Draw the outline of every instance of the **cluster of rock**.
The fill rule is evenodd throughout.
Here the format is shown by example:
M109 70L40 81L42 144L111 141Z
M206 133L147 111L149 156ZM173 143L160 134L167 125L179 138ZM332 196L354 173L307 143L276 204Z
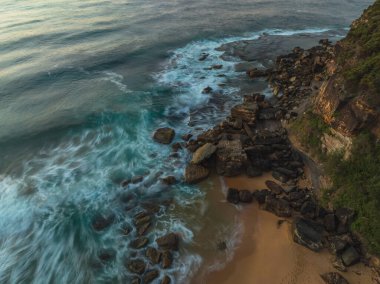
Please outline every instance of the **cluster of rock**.
M153 241L149 234L153 227L155 215L160 210L160 206L151 203L147 204L143 204L143 210L133 216L133 226L128 225L122 226L121 234L132 238L128 245L131 254L125 259L124 264L127 270L133 275L128 281L133 284L150 283L156 280L162 275L161 284L171 284L171 278L167 275L163 275L162 271L171 268L173 261L174 252L178 250L180 239L178 235L174 233L170 233L161 237L157 238ZM94 230L100 233L105 230L115 222L115 217L112 213L105 216L101 215L95 217L92 222L92 226ZM113 261L116 257L116 252L111 250L102 250L98 256L100 261L103 265ZM130 207L125 210L130 210Z
M211 171L215 171L218 175L227 176L236 176L242 174L246 174L251 177L260 176L263 172L272 171L273 177L282 182L295 183L298 178L303 175L303 167L302 160L299 155L293 151L287 136L286 130L279 124L277 119L281 116L280 111L272 106L268 101L264 100L265 96L258 94L245 96L243 103L232 108L230 116L225 120L215 127L203 133L196 138L187 142L186 147L189 151L193 153L193 157L185 171L185 181L188 183L195 183L207 177Z
M273 90L274 95L278 98L278 107L285 112L284 118L289 119L292 117L298 115L293 110L299 106L299 104L312 95L319 86L321 81L325 79L327 70L334 55L334 46L327 40L321 40L319 45L307 50L305 50L299 47L294 48L292 53L286 55L278 56L274 68L270 70L268 80Z

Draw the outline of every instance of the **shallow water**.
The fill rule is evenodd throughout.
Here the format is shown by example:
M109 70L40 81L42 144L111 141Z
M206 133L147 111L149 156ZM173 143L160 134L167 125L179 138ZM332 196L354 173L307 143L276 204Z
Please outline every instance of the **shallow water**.
M210 255L207 249L211 244L198 241L205 233L200 233L210 219L205 218L212 195L208 195L204 187L178 185L168 188L159 183L159 178L168 175L182 176L183 166L188 157L186 151L180 151L179 156L170 158L171 148L153 143L150 135L158 126L170 126L176 128L178 142L180 135L190 132L196 133L219 121L233 104L240 100L239 85L250 84L234 71L235 57L224 62L220 57L222 52L213 50L224 43L244 39L258 39L263 33L290 36L301 33L312 33L322 37L339 35L369 2L365 1L155 1L116 0L102 1L18 1L2 0L0 7L0 240L0 283L125 283L129 276L123 261L134 253L128 246L130 238L120 235L120 228L129 223L142 202L173 200L169 208L162 207L156 219L157 227L149 236L151 240L165 232L174 231L181 233L184 241L180 254L176 258L173 268L166 272L178 283L186 283ZM214 221L205 235L216 233L222 239L237 240L234 213ZM91 221L96 214L115 214L115 223L102 233L95 233L91 227ZM104 249L115 251L116 255L112 262L99 267L97 256ZM119 184L121 180L142 174L146 177L142 183L123 189ZM126 211L121 197L129 192L134 195L132 211ZM218 95L212 97L201 93L206 85L218 90ZM211 54L205 61L197 60L202 51ZM215 64L223 64L222 70L205 70ZM229 87L220 87L227 82Z

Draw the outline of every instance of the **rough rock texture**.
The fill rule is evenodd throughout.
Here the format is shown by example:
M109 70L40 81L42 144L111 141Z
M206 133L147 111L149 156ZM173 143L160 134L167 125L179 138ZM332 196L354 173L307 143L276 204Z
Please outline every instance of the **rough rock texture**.
M190 184L199 182L200 181L208 177L210 172L209 169L206 168L200 165L192 164L190 164L186 167L185 172L185 182Z
M243 150L242 144L240 140L236 139L234 140L224 140L220 141L217 147L216 158L217 158L216 163L216 167L218 175L229 176L235 176L240 174L245 163L246 163L247 159L246 153Z
M170 144L173 140L175 135L175 131L173 129L165 127L166 128L160 128L156 130L153 136L153 139L157 142L163 144Z
M293 221L292 229L293 235L293 240L298 243L314 251L320 251L323 247L322 238L322 234L323 230L321 229L320 225L312 221L302 218L298 218Z
M349 282L340 274L336 272L330 272L328 273L322 274L321 277L324 281L327 284L349 284Z
M212 154L214 154L217 149L218 148L214 145L210 143L206 143L206 144L197 149L193 155L191 162L195 164L198 164L209 158Z
M179 237L177 234L173 233L169 233L169 234L164 236L157 239L156 240L157 245L162 249L167 250L178 250L179 246Z

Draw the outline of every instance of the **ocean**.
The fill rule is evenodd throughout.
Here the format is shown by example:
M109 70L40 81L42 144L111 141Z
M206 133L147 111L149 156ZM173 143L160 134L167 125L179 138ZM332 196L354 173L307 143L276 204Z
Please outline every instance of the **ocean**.
M181 179L186 162L191 157L184 149L174 155L170 146L157 144L152 139L152 133L159 127L173 127L176 131L175 142L181 142L181 135L191 133L195 135L221 121L231 106L239 102L245 92L257 89L271 95L264 82L254 87L242 73L235 72L235 65L241 59L222 56L223 52L215 49L224 43L244 40L256 40L258 49L263 49L263 37L272 36L284 41L301 36L309 43L317 38L329 37L337 40L343 36L350 24L372 1L328 1L212 0L177 1L141 0L90 0L84 1L0 0L0 283L130 283L132 276L125 266L127 259L139 257L142 252L128 247L134 233L124 236L120 231L133 223L133 217L147 203L159 204L160 208L148 237L153 245L154 238L174 231L181 235L181 249L175 256L173 266L159 275L169 275L174 283L190 283L194 275L223 266L230 260L239 241L240 226L233 213L218 213L214 194L209 193L216 188L212 179L200 185L188 185L181 183L171 186L164 185L160 179L169 175ZM99 233L91 227L94 217L113 215L113 224ZM221 255L210 249L220 240L227 240L227 251ZM123 180L142 175L142 181L124 188L120 184ZM99 262L99 254L110 251L113 259L106 263ZM216 96L201 92L207 85L218 91ZM200 62L199 57L206 53L208 57ZM259 55L254 64L263 64ZM222 65L221 69L209 69L215 65Z

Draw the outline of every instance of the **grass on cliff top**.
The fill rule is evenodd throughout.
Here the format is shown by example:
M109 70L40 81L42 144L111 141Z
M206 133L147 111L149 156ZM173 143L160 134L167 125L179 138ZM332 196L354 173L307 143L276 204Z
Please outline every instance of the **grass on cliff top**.
M335 207L348 207L357 211L357 218L353 224L352 229L360 234L365 240L370 251L380 256L380 145L371 134L363 133L354 139L352 151L350 158L344 161L342 153L336 153L327 157L324 164L326 172L333 182L333 187L328 191Z
M343 66L343 75L347 83L347 87L352 91L359 94L378 95L380 92L380 0L378 0L365 11L360 19L354 22L346 38L342 42L342 49L339 53L338 58L338 62Z

